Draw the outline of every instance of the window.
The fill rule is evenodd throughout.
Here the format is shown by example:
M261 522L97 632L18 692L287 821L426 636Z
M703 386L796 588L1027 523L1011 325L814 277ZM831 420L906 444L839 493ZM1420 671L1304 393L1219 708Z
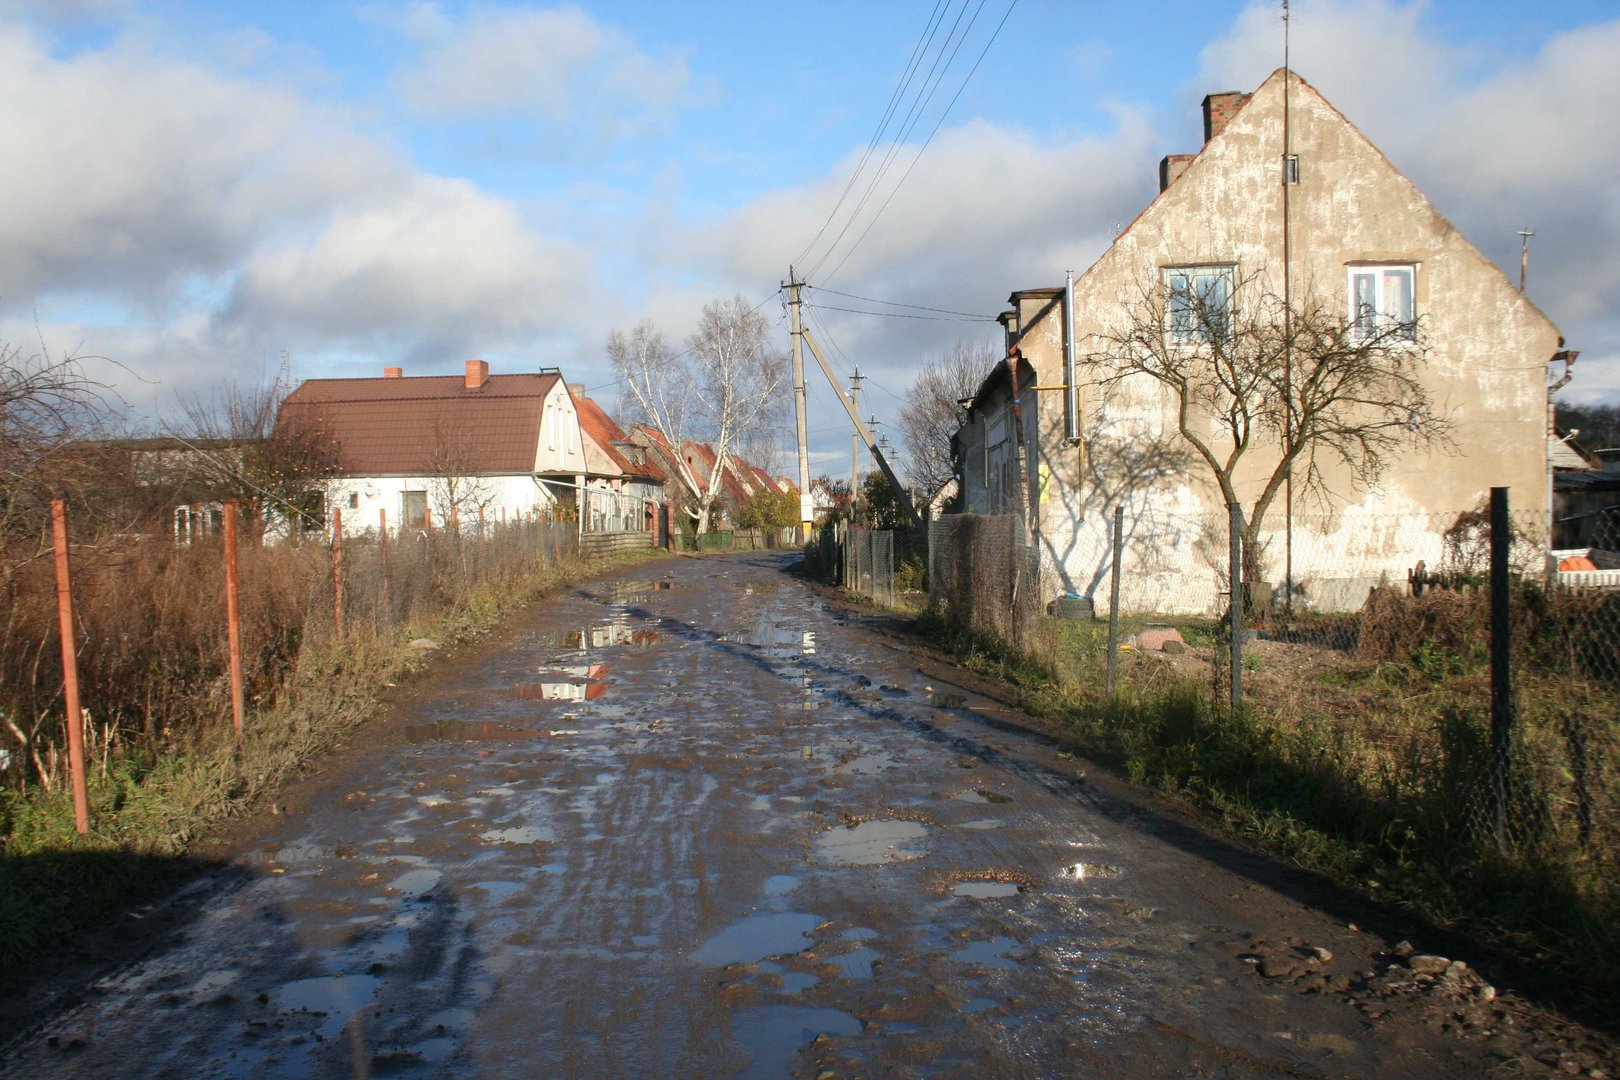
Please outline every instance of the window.
M1171 339L1177 342L1207 341L1224 335L1230 315L1232 298L1234 269L1230 264L1192 267L1174 268L1165 270L1165 284L1168 291L1167 318Z
M1288 154L1283 156L1283 184L1288 185L1295 185L1299 183L1299 154Z
M348 509L359 509L359 492L350 492L348 495Z
M1394 329L1393 337L1403 340L1416 340L1416 318L1414 298L1415 267L1410 265L1349 266L1349 316L1354 337L1365 339L1381 331Z
M423 526L428 511L427 490L406 490L401 492L401 528L414 528Z

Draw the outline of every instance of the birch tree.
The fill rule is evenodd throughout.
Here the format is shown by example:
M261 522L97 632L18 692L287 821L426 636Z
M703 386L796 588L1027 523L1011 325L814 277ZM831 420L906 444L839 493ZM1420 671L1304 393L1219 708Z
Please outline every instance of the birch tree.
M663 432L674 449L672 465L687 496L686 510L699 534L708 531L712 510L722 488L722 477L728 458L757 425L768 422L789 379L789 362L785 350L771 346L769 320L740 297L707 303L683 353L674 354L661 330L645 319L627 333L615 330L608 336L607 349L621 383L621 407L631 421L640 421ZM688 442L707 442L715 453L712 464L688 462L683 449Z

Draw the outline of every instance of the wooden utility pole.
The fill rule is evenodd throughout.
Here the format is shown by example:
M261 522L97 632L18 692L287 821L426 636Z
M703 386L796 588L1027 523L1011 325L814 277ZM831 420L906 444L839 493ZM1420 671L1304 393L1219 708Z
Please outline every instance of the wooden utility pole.
M813 503L811 494L807 438L806 391L803 359L800 287L802 283L796 278L794 269L790 266L789 282L784 286L788 289L791 317L793 380L797 443L800 514L799 540L807 543L813 524Z

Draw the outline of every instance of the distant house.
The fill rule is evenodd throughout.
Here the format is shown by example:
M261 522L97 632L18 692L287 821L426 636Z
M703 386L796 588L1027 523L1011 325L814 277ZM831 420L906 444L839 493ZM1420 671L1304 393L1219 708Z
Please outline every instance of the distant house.
M1297 481L1292 509L1280 495L1265 521L1269 531L1291 517L1294 599L1307 609L1356 608L1383 573L1399 578L1420 559L1438 566L1441 534L1457 513L1481 504L1491 486L1508 486L1519 510L1549 510L1547 364L1567 357L1557 328L1348 121L1297 74L1278 70L1253 93L1212 94L1204 100L1205 142L1198 154L1167 156L1160 166L1160 194L1072 285L1016 290L1002 319L1009 357L987 374L954 441L965 509L976 513L1019 512L1039 554L1047 596L1069 591L1089 596L1107 576L1112 511L1122 505L1129 520L1125 609L1206 612L1217 608L1226 552L1219 522L1225 499L1180 433L1177 397L1150 375L1120 375L1108 353L1146 294L1159 298L1167 352L1195 341L1194 307L1219 318L1252 299L1240 290L1260 278L1342 313L1342 331L1351 340L1383 327L1423 338L1431 358L1419 374L1432 400L1450 421L1451 447L1397 455L1370 489L1329 454L1317 459L1320 483L1309 498ZM1279 440L1263 430L1235 480L1243 505L1251 504L1278 457ZM1221 416L1193 408L1188 421L1226 451ZM1265 548L1265 578L1283 581L1283 543ZM1285 157L1284 114L1291 132Z
M379 378L315 379L305 381L286 398L277 417L279 424L318 422L334 437L339 461L338 475L324 486L325 506L342 510L344 531L443 525L455 518L464 526L481 516L488 519L554 516L572 519L580 512L582 494L593 479L623 480L621 466L583 434L578 401L555 368L529 373L491 374L485 360L467 360L463 376L405 376L401 368L389 366ZM634 515L619 514L619 520L644 521L638 500Z
M585 395L583 386L576 384L569 387L579 421L586 451L588 474L585 491L587 528L593 531L653 530L657 527L657 515L664 502L666 474L623 430L597 403Z
M655 462L665 478L665 491L672 504L693 508L707 490L711 475L715 474L716 452L712 446L691 440L683 441L678 450L665 433L646 424L632 424L628 438L651 462ZM719 492L711 509L711 528L729 528L737 512L753 498L768 491L796 493L797 487L784 477L775 477L728 452L724 464L718 471Z

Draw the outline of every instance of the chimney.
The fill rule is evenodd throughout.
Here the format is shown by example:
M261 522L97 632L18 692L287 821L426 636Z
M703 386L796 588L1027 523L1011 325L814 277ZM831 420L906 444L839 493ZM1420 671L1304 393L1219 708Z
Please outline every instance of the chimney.
M1232 117L1249 99L1250 95L1237 92L1224 92L1207 95L1202 101L1205 145L1223 130Z
M489 367L487 361L479 359L470 359L465 362L465 372L464 385L465 389L474 390L482 388L489 379Z
M576 398L584 398L586 388L584 383L567 383L566 388L570 395Z
M387 379L398 379L403 377L403 372L402 367L390 366L383 369L383 377Z
M1182 175L1196 155L1192 154L1171 154L1165 156L1161 161L1159 167L1159 176L1160 192L1164 191Z

